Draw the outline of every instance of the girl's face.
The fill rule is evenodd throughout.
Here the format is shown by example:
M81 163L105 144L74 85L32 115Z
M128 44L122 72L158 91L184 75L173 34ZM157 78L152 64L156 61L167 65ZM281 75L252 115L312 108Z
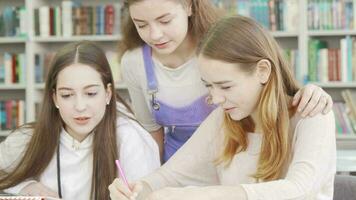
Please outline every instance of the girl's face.
M256 116L256 112L261 92L263 87L261 77L259 70L249 73L240 70L238 64L224 62L219 60L210 59L200 55L198 58L200 72L204 83L209 90L214 104L217 104L223 108L226 113L228 113L233 120L241 120L251 115L254 119Z
M98 124L102 119L105 113L107 102L110 102L112 92L110 84L105 88L102 81L101 76L94 68L84 64L77 63L69 66L60 71L57 78L57 86L56 91L53 95L53 99L65 124L65 130L78 141L82 141Z
M176 0L143 0L133 4L129 6L129 10L131 17L142 40L146 43L151 46L156 53L163 54L169 54L173 52L177 49L187 36L188 30L188 18L191 14L190 8L187 8L180 3Z

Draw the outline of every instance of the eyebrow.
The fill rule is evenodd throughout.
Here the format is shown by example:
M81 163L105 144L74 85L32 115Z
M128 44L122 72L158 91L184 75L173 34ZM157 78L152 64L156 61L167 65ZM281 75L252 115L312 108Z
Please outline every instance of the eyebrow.
M218 82L213 82L211 83L220 85L232 82L233 81L216 81ZM201 79L204 83L208 84L208 82L201 78Z
M97 84L90 84L92 85L88 85L83 88L86 89L87 89L91 87L98 87L101 85ZM72 88L66 87L62 87L58 88L58 90L74 90Z
M164 14L156 18L155 20L158 20L163 18L171 14L172 13L168 13ZM138 18L133 18L134 21L141 22L147 22L145 20L137 19Z

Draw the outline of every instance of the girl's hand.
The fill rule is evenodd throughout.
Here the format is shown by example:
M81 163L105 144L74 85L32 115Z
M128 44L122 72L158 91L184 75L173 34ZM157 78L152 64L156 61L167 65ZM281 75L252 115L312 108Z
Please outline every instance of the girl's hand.
M333 102L331 96L328 94L321 88L315 85L311 84L307 84L307 85L299 90L294 97L292 105L295 106L299 105L298 106L297 110L298 112L302 112L302 117L311 116L311 117L322 112L324 114L328 113L332 108Z
M144 199L151 191L150 187L146 184L142 182L140 182L134 183L129 185L129 189L125 184L120 178L116 178L110 186L108 187L110 192L110 196L111 200L135 200Z
M43 183L38 182L35 182L31 183L25 187L20 191L20 194L26 196L41 196L52 197L59 198L58 194L54 191L42 184Z

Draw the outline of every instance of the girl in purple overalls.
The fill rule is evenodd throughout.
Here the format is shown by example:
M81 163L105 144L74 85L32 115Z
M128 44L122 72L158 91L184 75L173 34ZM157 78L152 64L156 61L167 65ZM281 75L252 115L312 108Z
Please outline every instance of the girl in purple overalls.
M208 91L200 80L200 76L197 72L195 49L200 39L219 15L210 1L204 0L125 0L124 10L126 11L127 16L122 25L122 33L123 37L120 46L122 55L121 59L122 75L128 89L132 102L132 106L137 118L156 140L160 147L164 162L168 160L189 138L200 124L215 107L206 103ZM304 115L311 114L313 115L322 111L327 112L331 109L332 102L330 96L318 87L312 85L308 85L297 93L294 99L294 105L299 105L298 111L303 111ZM188 84L182 80L192 80L192 78L197 82L183 89L179 85ZM183 105L178 105L177 99L183 99Z

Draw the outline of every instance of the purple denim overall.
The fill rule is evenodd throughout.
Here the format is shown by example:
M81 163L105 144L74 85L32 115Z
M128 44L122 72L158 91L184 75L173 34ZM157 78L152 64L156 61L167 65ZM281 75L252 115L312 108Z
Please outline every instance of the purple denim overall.
M149 95L151 95L151 104L153 112L153 116L158 124L164 127L165 131L164 152L164 156L163 158L165 163L187 140L188 140L205 118L209 115L212 110L217 107L210 105L207 104L206 99L207 95L203 95L195 100L190 104L182 107L173 107L163 102L156 98L156 94L158 91L158 83L155 74L154 69L154 65L151 53L151 48L147 45L143 45L143 56L147 80L148 90Z

